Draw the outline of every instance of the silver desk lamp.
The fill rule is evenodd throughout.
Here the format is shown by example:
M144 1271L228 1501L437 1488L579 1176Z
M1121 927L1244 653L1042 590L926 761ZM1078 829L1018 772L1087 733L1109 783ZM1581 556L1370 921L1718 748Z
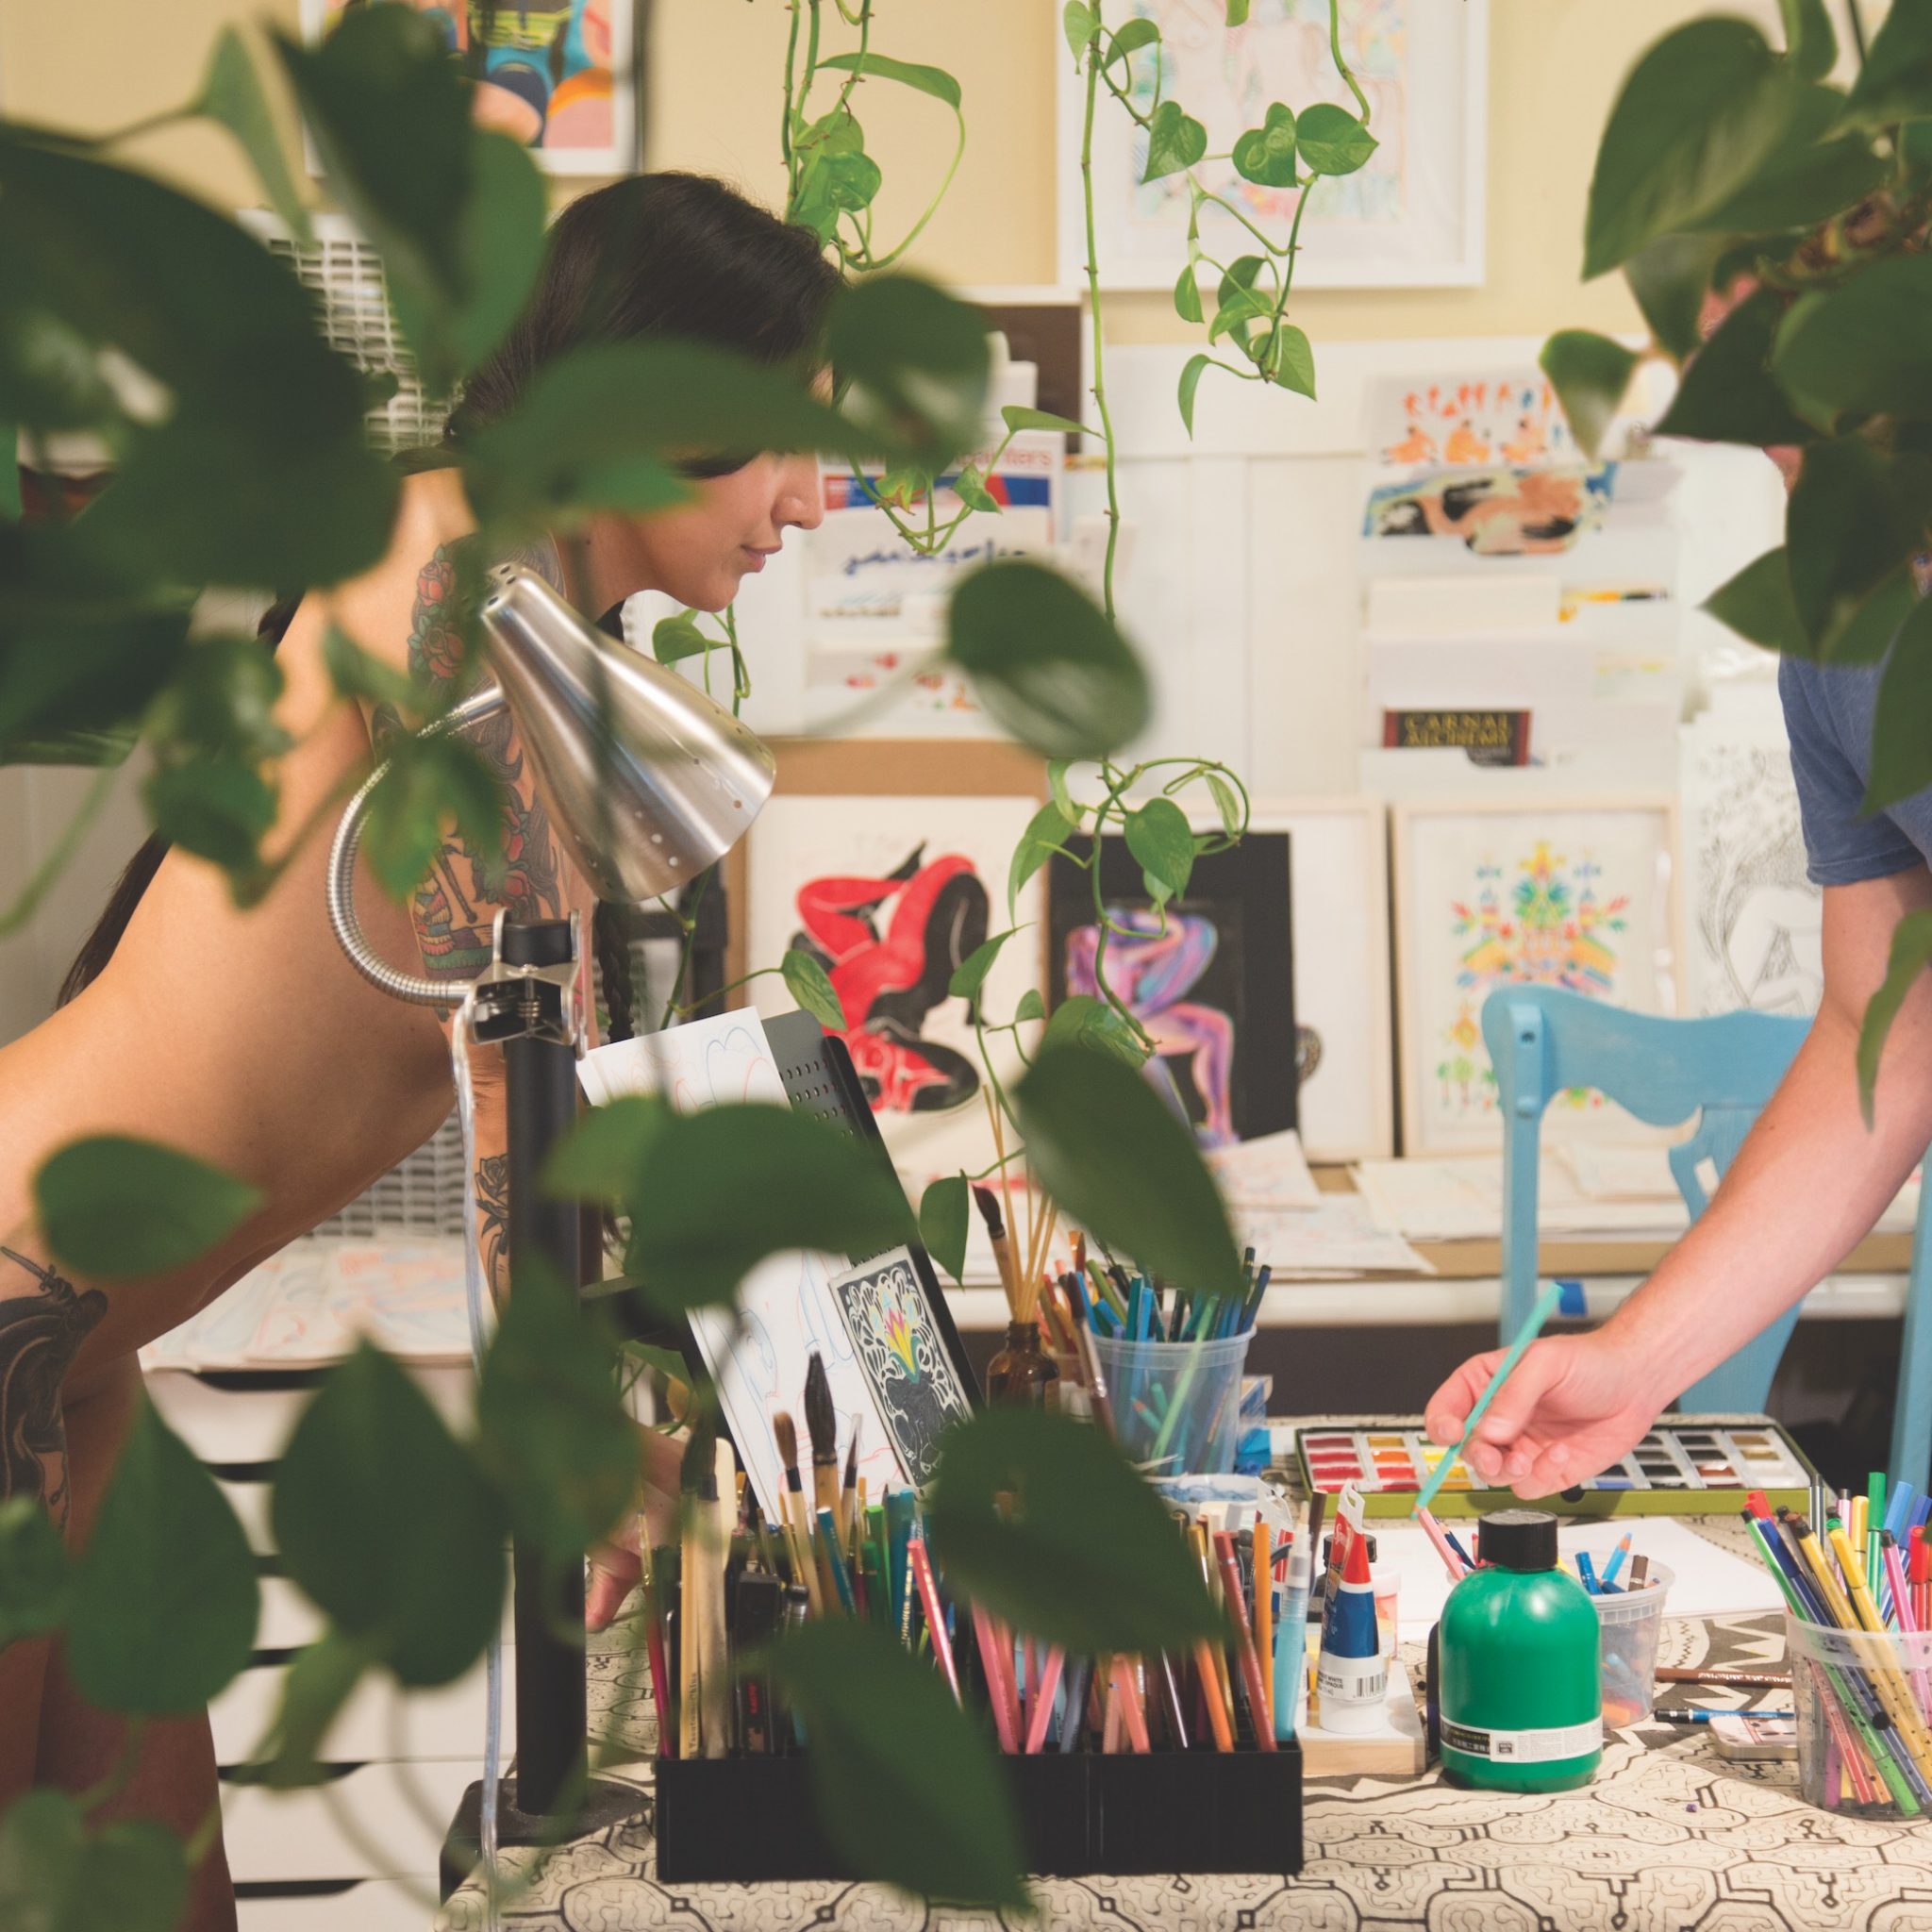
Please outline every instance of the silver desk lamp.
M619 644L585 620L533 571L508 564L491 570L479 611L496 680L425 729L455 731L508 708L542 801L570 857L602 899L633 905L678 890L724 856L744 833L774 788L772 753L730 713L682 677ZM512 1292L543 1292L551 1282L577 1286L582 1276L579 1208L542 1194L537 1181L550 1148L576 1118L575 1058L583 1044L577 917L521 923L497 915L491 964L475 980L474 1038L504 1047L508 1139L508 1234ZM514 1546L518 1778L502 1834L505 1842L540 1840L586 1784L586 1707L581 1563L565 1577L563 1598L539 1553ZM355 864L370 798L388 767L385 760L351 800L335 835L326 879L329 921L348 958L369 981L395 997L446 1009L473 988L402 972L375 954L354 907ZM599 1808L592 1793L575 1815Z

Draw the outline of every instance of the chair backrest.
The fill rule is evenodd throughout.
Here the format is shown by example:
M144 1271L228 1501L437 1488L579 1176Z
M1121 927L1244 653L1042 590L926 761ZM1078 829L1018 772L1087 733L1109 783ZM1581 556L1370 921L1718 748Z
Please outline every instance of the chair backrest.
M1484 1004L1481 1025L1497 1081L1498 1105L1505 1122L1502 1336L1507 1341L1534 1306L1538 1270L1538 1199L1541 1125L1553 1098L1572 1089L1594 1088L1650 1125L1674 1126L1695 1119L1695 1131L1669 1153L1672 1169L1693 1220L1708 1203L1698 1171L1707 1159L1722 1179L1759 1111L1782 1078L1809 1029L1807 1020L1744 1010L1689 1021L1630 1012L1558 988L1528 985L1496 991ZM1794 1308L1681 1396L1685 1407L1698 1411L1760 1410L1796 1312Z

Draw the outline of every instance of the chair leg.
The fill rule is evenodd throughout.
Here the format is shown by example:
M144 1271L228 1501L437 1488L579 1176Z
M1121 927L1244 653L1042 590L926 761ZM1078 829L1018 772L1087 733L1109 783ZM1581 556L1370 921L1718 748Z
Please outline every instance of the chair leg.
M1795 1307L1724 1361L1685 1391L1679 1400L1680 1409L1691 1414L1757 1413L1765 1410L1773 1379L1797 1318Z
M1928 1474L1932 1474L1932 1310L1927 1307L1928 1294L1932 1294L1932 1239L1928 1239L1928 1221L1932 1221L1932 1188L1924 1188L1908 1274L1889 1471L1892 1478L1908 1480L1923 1491L1928 1487Z

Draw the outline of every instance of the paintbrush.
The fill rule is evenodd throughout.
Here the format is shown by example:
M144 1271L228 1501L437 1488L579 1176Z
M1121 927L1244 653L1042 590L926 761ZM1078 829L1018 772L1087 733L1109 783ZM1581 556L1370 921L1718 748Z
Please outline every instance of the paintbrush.
M704 1755L710 1758L724 1758L730 1746L733 1674L727 1643L726 1574L730 1546L730 1512L724 1498L731 1493L738 1469L732 1444L721 1439L712 1444L713 1468L701 1483L701 1533L703 1571L697 1602L702 1705L701 1729Z
M857 1519L855 1506L861 1416L856 1412L852 1420L852 1428L841 1493L839 1521L841 1546L856 1555L854 1529Z
M702 1755L704 1615L701 1606L706 1574L705 1543L716 1504L714 1434L703 1424L692 1427L680 1468L682 1523L680 1570L680 1656L678 1660L679 1736L678 1757L688 1761Z
M806 1423L814 1472L814 1507L830 1511L835 1524L840 1522L839 1460L837 1442L837 1415L822 1354L815 1350L810 1356L805 1390Z
M774 1434L786 1475L787 1490L783 1502L786 1536L793 1572L792 1582L805 1586L814 1618L824 1615L817 1568L813 1557L799 1466L796 1426L790 1413L779 1411L774 1417Z
M1015 1261L1004 1224L997 1196L991 1189L980 1184L973 1184L972 1191L974 1199L989 1235L1001 1282L1013 1317L1018 1320L1018 1286L1015 1272Z

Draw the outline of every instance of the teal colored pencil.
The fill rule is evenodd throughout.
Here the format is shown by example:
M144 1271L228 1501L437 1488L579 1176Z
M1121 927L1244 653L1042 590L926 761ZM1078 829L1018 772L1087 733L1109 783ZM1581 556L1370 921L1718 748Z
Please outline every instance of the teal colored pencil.
M1562 1291L1560 1283L1548 1283L1471 1411L1461 1438L1453 1454L1442 1457L1423 1486L1410 1508L1412 1516L1430 1507L1452 1467L1465 1453L1475 1429L1492 1401L1551 1314L1556 1311Z

